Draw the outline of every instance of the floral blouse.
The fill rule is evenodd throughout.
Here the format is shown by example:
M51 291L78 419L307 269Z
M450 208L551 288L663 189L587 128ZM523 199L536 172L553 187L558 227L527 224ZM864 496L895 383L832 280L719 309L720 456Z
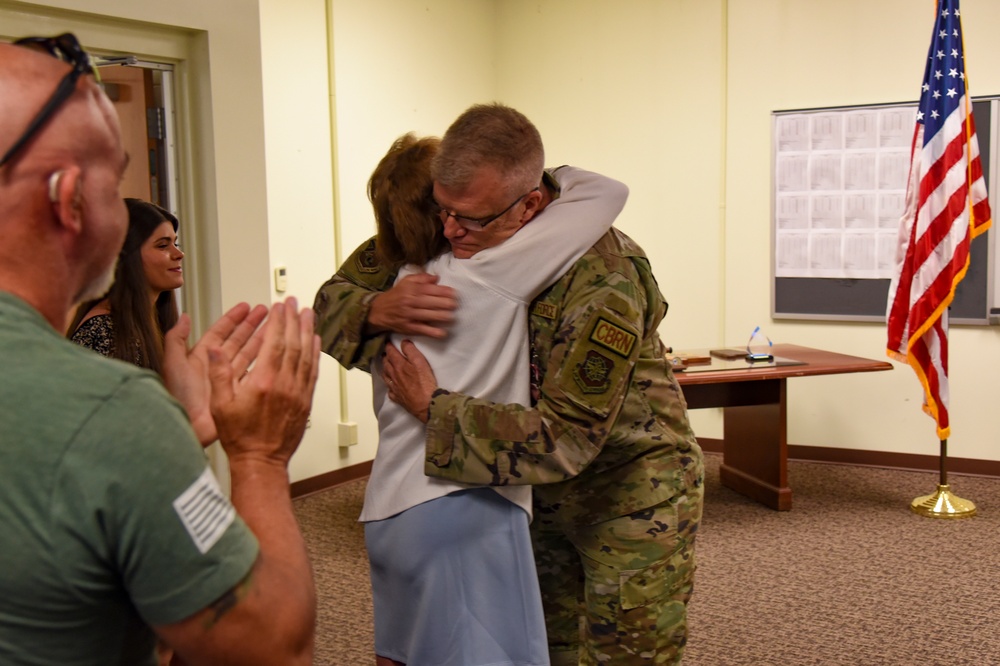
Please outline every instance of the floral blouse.
M93 316L82 323L72 335L70 339L81 346L87 347L107 357L111 356L114 346L114 329L111 314L102 314Z
M83 322L72 335L70 339L77 344L91 349L107 357L111 357L114 350L114 328L112 319L110 314L100 314L92 317ZM136 344L132 363L141 367L147 367L144 363L138 344Z

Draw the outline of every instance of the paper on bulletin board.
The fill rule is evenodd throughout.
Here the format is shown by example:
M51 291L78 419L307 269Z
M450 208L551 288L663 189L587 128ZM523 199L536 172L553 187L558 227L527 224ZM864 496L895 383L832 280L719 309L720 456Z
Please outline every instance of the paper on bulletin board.
M852 278L870 279L891 278L894 270L899 222L904 205L916 104L879 107L783 113L775 117L774 218L775 240L774 257L775 277Z

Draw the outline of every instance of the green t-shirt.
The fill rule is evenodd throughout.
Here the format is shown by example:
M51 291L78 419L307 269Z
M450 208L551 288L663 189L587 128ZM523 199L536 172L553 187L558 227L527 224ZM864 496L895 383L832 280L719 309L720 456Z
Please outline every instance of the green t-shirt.
M177 622L201 610L230 590L248 573L258 554L258 543L218 487L182 408L167 394L156 375L127 364L106 359L59 336L37 312L12 295L0 292L0 504L0 663L7 665L50 664L155 664L152 633L147 626Z

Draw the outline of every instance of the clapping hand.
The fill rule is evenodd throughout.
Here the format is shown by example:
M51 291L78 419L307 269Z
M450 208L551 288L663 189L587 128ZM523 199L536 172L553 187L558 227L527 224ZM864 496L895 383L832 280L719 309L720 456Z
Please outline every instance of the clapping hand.
M224 346L209 348L208 352L211 387L211 412L218 429L220 442L233 464L238 460L285 467L301 441L311 409L319 366L320 339L314 332L314 311L308 307L299 312L295 298L289 298L286 302L274 304L263 328L263 340L256 363L245 377L239 376L240 365L232 362Z
M258 354L264 339L258 328L269 311L262 304L252 308L247 303L239 303L217 320L192 348L187 348L191 325L189 315L183 314L175 325L165 336L164 347L163 380L168 390L186 409L196 435L204 447L217 440L217 428L210 409L209 349L218 349L223 357L228 359L232 374L237 377L243 376Z

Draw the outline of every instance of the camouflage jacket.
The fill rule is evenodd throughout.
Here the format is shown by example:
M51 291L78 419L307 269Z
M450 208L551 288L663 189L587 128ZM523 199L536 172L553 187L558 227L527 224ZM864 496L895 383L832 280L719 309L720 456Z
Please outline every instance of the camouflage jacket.
M532 344L532 406L505 405L439 389L432 400L427 430L425 474L474 484L533 484L536 513L565 524L590 524L656 505L702 482L702 455L687 419L686 404L666 357L656 328L667 310L644 253L631 239L613 228L562 278L533 301L529 321ZM389 288L394 277L371 262L373 247L369 242L352 255L337 274L321 288L316 300L317 326L325 351L346 366L365 368L384 343L384 336L365 338L363 330L373 292Z
M375 239L371 238L357 248L332 277L319 288L314 303L316 315L315 331L321 336L321 350L336 360L347 369L357 368L369 373L371 361L379 355L389 335L383 334L366 337L364 330L372 300L380 293L390 288L394 282L397 272L379 265L375 253Z

